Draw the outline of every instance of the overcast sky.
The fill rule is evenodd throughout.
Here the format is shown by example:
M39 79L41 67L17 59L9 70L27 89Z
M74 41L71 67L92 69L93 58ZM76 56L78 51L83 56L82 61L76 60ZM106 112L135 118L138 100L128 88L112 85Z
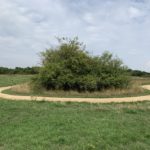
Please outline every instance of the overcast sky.
M84 42L86 44L86 48L92 55L100 55L104 50L108 50L112 52L123 60L125 64L129 66L130 68L150 71L150 0L0 0L0 66L14 67L19 66L23 67L28 66L38 65L40 61L38 54L41 51L56 44L56 40L55 37L73 37L78 36L80 41Z

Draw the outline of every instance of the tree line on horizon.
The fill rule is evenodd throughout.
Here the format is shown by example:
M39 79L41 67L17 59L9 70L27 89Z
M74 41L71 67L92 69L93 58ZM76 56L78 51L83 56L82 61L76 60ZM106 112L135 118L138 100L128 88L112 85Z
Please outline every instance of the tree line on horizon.
M0 67L0 74L28 74L26 75L30 74L28 75L32 74L30 75L34 74L38 74L39 70L40 67L36 66L32 67L18 67L12 68L4 67Z

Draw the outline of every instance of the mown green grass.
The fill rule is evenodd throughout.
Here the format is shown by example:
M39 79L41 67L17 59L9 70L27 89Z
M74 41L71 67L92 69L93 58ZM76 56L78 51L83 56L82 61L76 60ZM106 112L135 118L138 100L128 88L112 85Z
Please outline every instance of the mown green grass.
M21 101L23 102L11 101L4 100L0 99L0 150L68 150L150 150L150 102L129 103L111 104L99 104L77 103L72 103L66 102L62 103L38 102L34 101L30 102Z
M13 85L27 82L31 79L32 75L0 75L0 87L6 86L10 86Z

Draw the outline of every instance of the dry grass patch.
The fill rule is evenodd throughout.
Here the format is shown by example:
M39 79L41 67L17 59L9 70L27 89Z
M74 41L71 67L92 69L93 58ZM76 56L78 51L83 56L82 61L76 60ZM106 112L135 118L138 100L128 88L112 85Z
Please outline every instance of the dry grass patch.
M29 83L24 83L26 84L21 84L13 87L12 86L11 91L18 93L22 93L29 94L31 90Z
M131 83L136 86L143 85L145 85L150 84L150 77L132 77L132 82Z

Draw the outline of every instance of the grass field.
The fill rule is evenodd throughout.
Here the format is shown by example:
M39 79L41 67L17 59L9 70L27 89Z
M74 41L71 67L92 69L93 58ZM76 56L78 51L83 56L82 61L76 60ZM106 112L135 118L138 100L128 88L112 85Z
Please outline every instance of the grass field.
M43 102L30 101L32 102L20 101L21 102L16 101L6 100L0 99L0 150L150 150L150 102L128 103L123 103L99 104L77 103L63 102L49 102L41 101ZM0 76L0 86L5 86L27 82L30 80L31 76ZM148 79L143 79L134 79L138 85L143 83L148 83Z
M14 101L0 100L0 150L25 150L29 149L34 150L149 150L150 148L150 102L118 104L97 104L75 103L61 103L39 102L18 102Z
M0 75L0 87L7 86L9 86L22 83L28 82L32 76L33 75Z

